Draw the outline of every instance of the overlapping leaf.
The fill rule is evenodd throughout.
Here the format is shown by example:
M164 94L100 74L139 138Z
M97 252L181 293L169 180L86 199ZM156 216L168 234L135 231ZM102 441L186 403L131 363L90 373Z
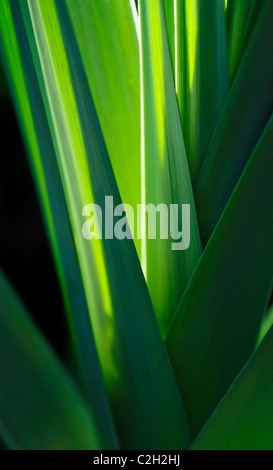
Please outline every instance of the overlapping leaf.
M208 240L257 142L261 135L273 109L273 66L272 55L273 39L272 35L273 21L273 0L264 0L258 20L235 78L228 97L202 166L195 187L195 197L202 240L205 244Z
M273 418L273 404L272 400L273 390L273 329L271 328L257 349L253 354L242 371L236 379L192 446L193 449L232 450L272 450Z
M176 87L182 122L184 137L192 180L195 181L207 150L228 93L228 63L226 29L224 3L218 0L211 0L207 2L200 0L175 0L175 34L176 50L175 65Z
M194 202L177 101L174 87L173 76L162 2L158 0L152 1L142 0L139 5L141 45L142 109L142 156L143 172L145 176L145 192L142 198L143 203L156 205L165 204L170 211L170 204L177 204L180 225L176 230L182 230L181 238L183 243L184 230L187 224L191 236L190 245L173 251L170 233L164 239L157 226L157 239L145 238L143 246L143 264L152 301L162 329L163 334L171 319L180 297L193 271L201 253L199 234ZM188 220L181 220L181 204L190 204L190 228ZM148 218L147 225L151 223Z
M96 425L96 421L65 370L43 337L33 324L24 307L2 272L0 272L0 373L1 380L0 395L0 433L9 448L34 450L51 449L73 450L82 449L103 449L104 442Z
M246 48L252 32L255 26L259 12L263 4L263 0L229 0L227 7L227 28L228 38L229 60L229 80L232 81L244 52Z
M63 291L66 308L82 374L82 378L90 404L93 405L98 427L104 438L103 447L115 448L117 444L108 402L97 357L84 291L75 248L73 235L54 151L40 91L19 7L18 2L13 2L10 9L9 3L5 0L0 5L2 21L0 25L3 46L10 73L10 80L16 100L18 114L29 152L30 160L48 231Z
M192 432L196 435L242 367L254 348L261 320L267 305L272 286L273 266L273 253L272 249L273 227L272 215L273 199L272 183L273 175L273 117L272 117L243 174L205 250L181 301L167 338L167 347L174 367Z
M173 73L175 77L175 26L174 21L175 15L174 0L163 0L163 2L165 17L167 31L168 37L168 41L169 45L172 64L173 68Z
M162 448L185 447L190 439L182 404L163 342L161 338L135 248L132 240L103 240L96 238L85 240L82 235L83 216L83 206L96 202L103 208L105 195L113 195L114 207L121 202L80 55L66 9L59 10L64 6L61 2L56 6L53 0L46 2L32 0L20 2L25 26L48 124L72 229L87 302L99 357L121 442L124 447ZM66 15L66 21L59 20L60 10Z
M77 338L91 413L58 362L28 319L4 278L0 275L0 348L10 361L0 361L5 384L0 389L0 434L7 446L22 448L118 448L117 439L104 387L105 383L121 445L125 448L150 449L186 448L190 441L190 434L181 398L184 402L192 434L197 434L252 352L272 285L273 266L272 241L273 120L272 113L273 95L272 88L273 68L271 59L273 0L243 2L228 0L229 64L232 87L214 134L214 130L228 90L227 55L223 1L181 0L140 0L138 7L139 21L133 0L100 0L91 2L74 0L3 0L0 4L0 29L4 54L14 97L29 153L71 324ZM195 441L193 448L216 448L269 447L272 430L272 332L268 333ZM140 203L189 204L191 209L191 243L187 250L173 251L170 239L148 240L134 244L132 239L102 239L105 222L99 223L100 213L93 214L93 203L104 209L104 197L113 195L113 211L122 201L135 207ZM194 181L201 169L195 188L204 244L210 240L200 260L201 246L187 157ZM157 324L152 301L164 336L180 297L188 283L166 340L177 383ZM82 224L89 221L91 241L82 237ZM174 82L175 78L187 150L186 154ZM119 224L127 229L126 213L121 210ZM151 301L138 258L137 251L147 278ZM26 395L25 380L30 383L31 395ZM148 233L142 216L141 235ZM263 324L258 342L269 325ZM256 426L264 428L258 437L255 431ZM250 160L238 184L238 180L250 156ZM203 159L212 135L212 140L203 164ZM136 237L136 230L130 221L130 228ZM92 238L94 225L100 228ZM142 159L140 168L140 141L142 145ZM184 227L180 216L178 230ZM25 422L31 423L25 434ZM60 402L67 393L68 401ZM139 76L139 45L141 68Z
M266 313L262 321L260 328L259 334L257 340L257 344L259 344L263 339L273 324L273 306L271 306L271 308Z
M141 204L141 163L140 140L140 93L139 54L136 11L134 1L120 0L106 0L94 1L63 0L55 2L58 7L65 3L69 12L90 89L92 94L110 159L123 203L130 204L137 212L137 204ZM135 236L135 243L140 258L140 240Z

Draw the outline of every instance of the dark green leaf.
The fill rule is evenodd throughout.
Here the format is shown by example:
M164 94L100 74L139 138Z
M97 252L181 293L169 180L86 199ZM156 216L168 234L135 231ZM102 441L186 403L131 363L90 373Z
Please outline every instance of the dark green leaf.
M232 81L247 45L254 28L261 8L264 2L263 0L229 0L227 8L227 30L228 38L229 60L229 77L231 83Z
M68 375L43 337L33 324L21 302L0 270L0 375L1 379L0 396L0 435L3 435L9 447L16 449L42 450L59 449L103 449L103 443L94 418Z
M273 178L273 117L272 117L241 178L205 250L181 301L167 338L167 346L184 402L187 415L193 434L196 435L242 367L254 348L261 320L268 303L268 298L271 291L273 271L273 252L272 248L273 230L272 210L273 204L272 182Z
M265 0L257 24L247 48L246 52L238 70L208 151L200 171L195 188L195 196L202 240L205 244L208 240L253 150L264 129L273 109L273 63L272 59L273 37L272 33L273 27L273 0Z
M234 382L231 387L206 424L193 445L192 449L233 450L273 450L273 443L272 439L273 431L273 403L272 399L273 393L273 328L271 328L262 342L247 363L244 368Z

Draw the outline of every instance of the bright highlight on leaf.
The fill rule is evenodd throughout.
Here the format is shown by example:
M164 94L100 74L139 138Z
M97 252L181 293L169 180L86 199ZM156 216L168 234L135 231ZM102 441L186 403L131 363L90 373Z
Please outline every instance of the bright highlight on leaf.
M94 1L62 0L55 3L58 8L66 4L70 17L89 85L99 117L101 127L122 200L133 207L136 214L137 206L141 200L141 163L140 140L140 87L138 33L135 17L136 13L135 6L127 0ZM135 236L135 243L140 257L141 243Z
M226 31L224 8L223 2L218 0L211 0L207 2L200 0L175 0L175 33L176 49L175 68L176 86L189 165L193 182L197 177L228 93L228 65Z
M191 239L189 248L184 251L172 251L170 239L159 239L159 232L156 240L143 240L147 283L153 303L164 336L168 327L174 311L201 254L199 231L192 189L175 91L163 9L161 1L142 0L139 5L141 46L142 112L143 171L145 175L145 191L143 203L158 206L163 203L167 205L177 204L180 213L182 204L190 204L191 211L190 220ZM183 221L180 216L179 220L183 230Z

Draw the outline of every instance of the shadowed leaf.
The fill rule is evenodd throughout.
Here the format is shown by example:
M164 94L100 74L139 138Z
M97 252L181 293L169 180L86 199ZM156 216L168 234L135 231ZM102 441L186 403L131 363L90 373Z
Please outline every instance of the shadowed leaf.
M273 389L273 329L271 328L236 379L208 421L192 446L193 449L234 450L273 450L272 438L273 430L273 405L272 401Z
M231 89L202 166L195 187L195 194L197 210L203 244L207 242L253 150L264 129L273 109L273 65L272 56L273 38L272 34L273 24L273 0L265 0L255 28L245 54L238 70Z
M268 298L272 287L273 265L273 253L272 249L273 229L272 213L273 201L272 181L273 177L273 117L272 117L241 178L203 254L178 308L167 338L167 346L184 402L187 415L193 434L196 435L242 367L254 348L261 320L268 303Z
M0 375L1 379L0 396L0 433L11 448L32 450L53 449L102 449L103 445L100 434L96 426L94 418L66 372L45 340L33 324L21 302L1 271L0 273Z

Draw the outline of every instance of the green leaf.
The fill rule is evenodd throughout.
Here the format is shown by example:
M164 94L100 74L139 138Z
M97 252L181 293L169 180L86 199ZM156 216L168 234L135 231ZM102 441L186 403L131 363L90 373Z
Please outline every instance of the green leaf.
M268 311L264 317L260 327L260 329L257 341L257 345L261 342L273 324L273 305L269 311Z
M34 67L18 2L11 2L11 8L6 0L0 4L1 17L3 20L0 25L3 46L10 73L10 80L17 106L17 111L29 153L29 158L41 203L61 284L72 335L76 348L83 383L89 402L94 408L97 426L103 438L103 447L110 448L117 448L117 442L109 406L95 347L76 251L70 222L62 186L43 103Z
M272 438L273 430L273 404L272 400L273 390L273 329L271 328L262 342L253 354L228 391L225 396L212 415L197 438L192 447L195 450L201 449L224 450L273 450Z
M109 0L91 1L65 0L69 13L92 95L119 190L123 202L130 205L137 211L137 204L141 204L141 154L140 121L140 92L139 51L137 27L137 14L134 1L124 0ZM135 236L135 243L140 258L141 243ZM60 4L57 0L56 5Z
M195 181L204 158L227 96L229 87L228 76L228 63L226 29L224 3L218 0L211 0L207 2L200 0L175 0L176 68L175 72L177 93L181 116L184 136L190 170L193 182Z
M166 25L168 37L168 41L169 45L172 64L173 70L173 74L175 77L175 36L174 15L175 9L174 4L174 0L163 0L163 4L164 8Z
M152 1L142 0L139 5L141 40L142 114L142 150L143 172L145 176L145 190L142 197L142 203L158 205L164 203L169 208L170 204L178 204L179 217L181 217L181 204L190 204L190 247L185 250L173 250L171 237L164 239L160 237L159 228L157 225L157 239L147 238L148 220L146 228L146 237L143 241L142 264L153 303L162 331L164 335L181 296L193 271L201 253L201 249L197 219L180 120L179 111L174 87L173 76L162 2L158 0ZM184 221L183 230L187 222Z
M102 442L100 434L96 426L95 420L70 378L45 340L33 324L20 300L0 270L0 375L1 379L0 396L0 433L11 448L32 450L53 449L102 449Z
M265 0L259 16L257 24L237 73L210 145L209 149L202 166L195 187L195 194L198 217L202 239L205 244L208 240L223 210L229 199L236 184L264 129L273 109L273 64L271 51L273 46L272 30L273 26L273 0Z
M229 80L232 81L247 45L254 28L261 8L263 4L263 0L229 0L226 15L227 13L227 27L228 39L229 61Z
M273 266L273 253L272 249L273 229L272 215L273 199L272 183L273 175L273 116L270 121L245 170L204 252L181 301L167 338L167 346L184 403L187 416L193 435L196 435L234 379L254 348L261 320L267 305L272 286Z
M117 187L78 47L64 2L29 0L20 2L28 39L41 93L67 206L85 293L99 358L121 443L124 448L158 448L162 449L186 447L190 438L182 403L164 344L162 340L133 241L129 239L121 240L101 239L98 231L92 240L85 240L82 234L82 226L88 216L82 217L83 207L96 202L103 210L105 195L113 195L113 208L121 203Z

